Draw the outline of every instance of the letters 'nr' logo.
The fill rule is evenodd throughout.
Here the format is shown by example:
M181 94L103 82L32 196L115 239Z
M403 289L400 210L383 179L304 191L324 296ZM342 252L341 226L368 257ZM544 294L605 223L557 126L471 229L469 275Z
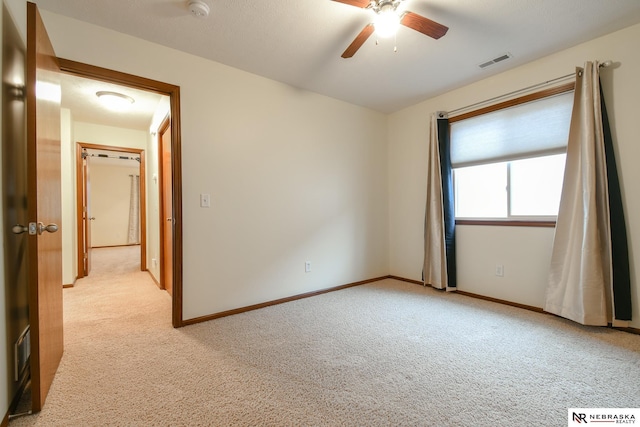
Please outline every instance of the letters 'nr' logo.
M586 414L582 413L577 413L573 412L573 421L579 423L587 423L586 416Z

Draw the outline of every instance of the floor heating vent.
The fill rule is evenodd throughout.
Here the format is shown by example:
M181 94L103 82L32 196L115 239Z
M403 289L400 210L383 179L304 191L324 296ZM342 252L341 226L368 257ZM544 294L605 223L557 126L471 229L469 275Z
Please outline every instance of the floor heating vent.
M479 64L479 68L483 69L490 66L508 59L512 57L513 56L509 53L505 53L505 54L499 56L495 58L485 62Z
M23 373L27 366L29 360L30 354L30 328L28 325L16 342L14 352L14 380L19 381Z

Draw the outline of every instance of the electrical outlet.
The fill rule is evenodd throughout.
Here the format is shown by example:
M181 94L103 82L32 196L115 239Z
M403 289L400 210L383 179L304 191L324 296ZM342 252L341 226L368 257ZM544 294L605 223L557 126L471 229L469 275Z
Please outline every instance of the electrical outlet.
M158 265L157 259L155 258L152 259L152 264L154 267Z
M504 266L500 264L496 264L495 269L495 275L501 277L505 276L504 275Z
M311 262L307 261L305 263L305 271L306 273L311 272Z

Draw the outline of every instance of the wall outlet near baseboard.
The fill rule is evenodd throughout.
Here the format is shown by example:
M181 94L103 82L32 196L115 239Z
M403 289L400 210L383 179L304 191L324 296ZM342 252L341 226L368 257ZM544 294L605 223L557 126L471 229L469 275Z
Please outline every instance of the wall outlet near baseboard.
M495 275L499 277L503 277L504 275L504 266L501 264L496 264L495 269Z
M306 261L305 264L305 271L306 273L311 272L311 263L310 261Z

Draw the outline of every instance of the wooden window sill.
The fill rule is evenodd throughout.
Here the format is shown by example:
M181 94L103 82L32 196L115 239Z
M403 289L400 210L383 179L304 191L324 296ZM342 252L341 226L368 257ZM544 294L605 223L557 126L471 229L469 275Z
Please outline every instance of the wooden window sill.
M529 220L487 220L465 219L456 219L455 224L458 225L468 225L491 226L506 226L529 227L535 227L554 228L556 225L556 221L552 220L537 221Z

